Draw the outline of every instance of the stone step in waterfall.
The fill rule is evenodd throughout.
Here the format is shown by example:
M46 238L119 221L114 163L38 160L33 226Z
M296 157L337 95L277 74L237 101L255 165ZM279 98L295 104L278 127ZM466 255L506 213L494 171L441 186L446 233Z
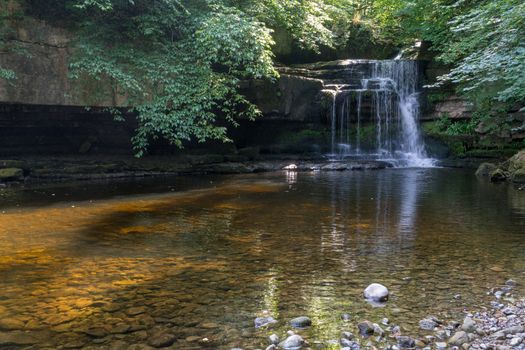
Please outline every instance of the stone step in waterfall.
M324 94L331 100L330 117L332 141L330 156L335 159L350 157L360 157L391 160L400 166L433 166L433 161L427 157L419 125L419 98L421 86L419 62L410 60L346 60L294 66L286 69L282 73L298 75L322 80L324 84ZM373 135L370 135L371 125L373 129Z

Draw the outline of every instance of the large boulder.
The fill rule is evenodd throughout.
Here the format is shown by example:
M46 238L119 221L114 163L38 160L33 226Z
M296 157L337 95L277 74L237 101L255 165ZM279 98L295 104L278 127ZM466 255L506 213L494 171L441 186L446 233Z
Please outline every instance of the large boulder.
M506 181L508 178L508 173L503 170L499 168L497 168L497 169L491 172L489 176L490 176L490 181L493 182L499 182Z
M517 170L513 173L512 174L511 178L513 182L523 184L525 184L525 168L522 168Z
M389 296L389 292L387 288L384 286L380 284L376 283L371 283L364 291L364 296L367 300L375 302L385 302L387 301Z
M476 176L481 177L489 177L491 173L495 171L497 168L498 167L494 164L490 163L482 163L478 168L476 172Z

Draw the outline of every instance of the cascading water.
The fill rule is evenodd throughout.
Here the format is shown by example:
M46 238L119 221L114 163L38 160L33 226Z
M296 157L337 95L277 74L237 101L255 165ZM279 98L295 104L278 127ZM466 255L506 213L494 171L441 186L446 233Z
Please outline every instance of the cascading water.
M405 60L369 61L346 61L341 72L342 77L335 79L338 84L328 84L325 91L330 92L332 97L331 118L332 147L330 156L335 159L350 157L362 157L386 160L390 160L398 166L408 166L427 167L433 165L433 160L428 158L419 128L419 90L420 86L418 62Z

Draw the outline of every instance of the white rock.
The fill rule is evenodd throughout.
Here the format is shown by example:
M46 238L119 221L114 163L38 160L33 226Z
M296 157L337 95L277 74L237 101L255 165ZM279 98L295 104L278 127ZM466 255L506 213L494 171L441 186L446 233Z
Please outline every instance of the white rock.
M384 286L380 284L376 283L373 283L367 287L364 291L364 297L369 300L377 302L383 302L388 300L389 293L388 289Z

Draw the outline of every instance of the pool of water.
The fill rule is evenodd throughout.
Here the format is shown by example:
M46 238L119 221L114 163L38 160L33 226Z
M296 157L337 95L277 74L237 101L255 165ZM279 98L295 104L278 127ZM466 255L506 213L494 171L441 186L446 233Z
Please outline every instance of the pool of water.
M35 349L78 348L125 349L132 344L146 344L154 333L168 331L178 338L171 349L198 349L265 348L270 333L282 336L290 328L287 322L293 317L305 315L311 318L314 326L299 332L316 348L338 348L327 344L343 331L355 331L356 322L366 319L376 323L386 317L409 335L425 334L418 329L418 321L431 314L446 320L461 317L464 311L487 303L487 290L511 278L525 285L525 194L506 184L494 185L476 179L470 171L443 169L392 169L372 172L310 173L285 172L251 175L184 177L113 183L47 185L32 189L0 189L0 346ZM374 307L362 299L362 290L373 281L388 286L392 295L385 307ZM279 321L272 329L255 329L253 320L261 315L270 315ZM348 322L340 318L345 312L352 316Z

